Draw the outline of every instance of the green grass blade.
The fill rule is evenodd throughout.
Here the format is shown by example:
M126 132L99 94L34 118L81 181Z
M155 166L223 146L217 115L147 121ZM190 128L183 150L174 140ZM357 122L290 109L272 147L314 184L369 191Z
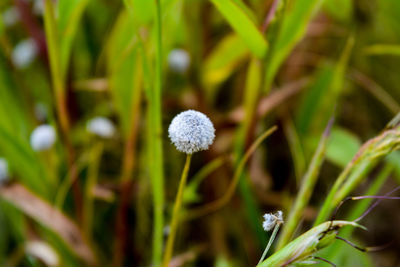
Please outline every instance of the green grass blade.
M269 60L267 70L265 84L268 89L278 70L282 63L290 53L294 46L299 42L306 32L306 28L313 15L319 7L323 0L298 0L293 2L291 7L284 16L284 20L274 46L273 53Z
M108 70L110 89L113 99L121 124L124 137L127 138L130 134L134 125L133 121L136 113L133 111L137 110L140 100L140 96L142 77L141 61L139 56L138 43L138 39L136 36L136 25L132 25L132 21L126 12L121 14L111 35L111 40L109 44L108 57Z
M202 79L204 86L209 90L226 80L246 57L249 53L246 45L240 37L236 34L231 34L223 38L217 45L206 59L202 66Z
M360 149L351 161L347 165L335 182L328 195L321 209L315 222L315 225L327 219L330 213L346 195L350 193L362 180L365 176L379 161L383 157L387 155L394 150L400 149L400 125L395 128L386 130L379 135L367 141Z
M211 0L211 1L221 13L224 17L243 40L254 55L259 58L263 58L266 53L268 48L268 44L262 34L247 14L235 1L229 0Z
M161 99L162 95L162 61L163 57L162 44L162 22L161 24L162 13L160 0L156 0L155 21L156 45L154 86L150 92L149 105L149 138L151 139L150 156L149 168L152 181L154 209L153 242L153 265L157 267L161 264L163 241L163 234L164 220L163 216L164 200L164 175L163 160L162 137L163 136L161 115L162 115Z
M364 51L367 55L377 55L375 56L381 55L385 55L400 56L400 45L379 44L378 44L374 44L376 45L372 45L365 48Z
M235 158L236 160L235 165L237 165L240 161L247 144L246 143L252 135L252 127L254 123L256 107L257 107L257 101L260 93L262 77L261 78L262 70L261 61L256 58L252 58L249 65L247 73L245 90L244 91L244 101L245 117L238 129L237 132L235 148ZM259 223L259 219L261 216L261 211L253 195L249 182L248 176L245 172L239 176L239 190L243 199L248 221L249 221L251 227L258 238L260 246L264 246L266 239L264 231Z
M301 186L294 203L294 206L291 210L287 220L287 223L285 224L278 243L277 249L282 248L291 238L311 197L313 191L319 175L320 169L322 165L330 131L333 122L333 118L332 118L321 137L319 144L310 163L309 167L303 178Z
M348 131L342 128L338 127L334 127L332 130L329 143L328 142L326 153L326 158L331 162L342 168L344 168L348 162L350 162L359 149L361 145L360 141L355 135Z
M65 77L69 62L70 55L73 41L81 18L86 7L90 0L59 0L57 4L57 15L58 13L57 24L60 44L60 60L62 77Z
M338 264L343 264L343 266L347 265L345 261L347 260L346 253L344 252L348 250L348 245L343 243L336 242L320 255L323 257L331 259ZM391 163L385 165L383 169L379 172L377 176L364 194L365 195L376 195L382 187L385 182L388 178L394 167ZM352 202L356 203L353 208L351 208L346 217L347 220L355 220L365 212L373 201L372 199L367 199L362 201ZM355 229L348 227L350 228L345 228L341 231L340 236L347 239L350 238L354 230Z

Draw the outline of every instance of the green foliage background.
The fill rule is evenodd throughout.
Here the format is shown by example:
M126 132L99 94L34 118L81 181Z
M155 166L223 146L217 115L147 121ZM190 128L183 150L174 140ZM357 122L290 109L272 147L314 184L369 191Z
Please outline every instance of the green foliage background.
M168 139L167 130L170 121L179 112L189 109L201 110L215 123L216 139L210 150L195 154L184 196L185 205L174 251L177 266L255 266L270 235L262 230L262 213L283 210L286 218L295 205L301 186L307 184L311 193L295 223L297 227L288 238L292 239L310 228L317 217L324 221L320 208L339 174L353 158L363 143L381 133L385 126L400 110L400 2L396 0L63 0L2 0L0 6L0 155L8 161L11 175L9 181L0 187L0 266L44 266L45 259L28 251L27 246L39 240L51 247L59 258L61 266L159 266L178 181L185 157L178 153ZM399 224L398 205L395 201L384 201L360 223L368 227L369 232L346 230L341 235L359 244L376 246L394 240L393 245L382 252L372 254L362 253L338 241L318 254L340 266L394 266L399 263L400 233L395 226ZM400 155L395 150L400 142L396 138L378 160L366 157L364 167L358 169L359 180L342 190L351 195L382 194L396 187L400 181ZM241 175L237 191L227 205L209 214L191 217L191 211L224 195L236 169L245 152L259 135L276 124L279 129L256 150ZM57 128L58 141L53 148L44 152L34 152L29 143L30 132L44 122ZM116 125L117 133L113 138L105 139L86 132L86 122L96 116L109 117ZM16 44L29 38L33 40L37 47L34 61L20 68L13 60ZM174 72L168 62L169 52L177 48L185 49L190 56L190 67L183 73ZM337 215L345 219L354 219L366 210L370 201L347 203ZM59 229L33 199L45 204L47 212L59 213ZM320 139L331 116L336 118L330 135ZM15 23L9 23L6 16L11 9L18 14ZM66 237L71 230L78 238L75 244ZM37 115L39 108L46 113L45 117ZM311 176L315 183L304 183ZM22 185L23 191L12 191Z

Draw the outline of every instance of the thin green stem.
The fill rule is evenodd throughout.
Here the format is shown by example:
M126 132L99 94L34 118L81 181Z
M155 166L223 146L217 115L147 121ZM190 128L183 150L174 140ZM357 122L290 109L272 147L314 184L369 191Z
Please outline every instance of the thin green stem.
M88 175L85 187L84 202L84 219L83 223L84 227L84 232L87 238L91 241L92 234L93 216L93 202L94 198L93 191L98 179L99 167L103 149L103 142L99 142L93 146L90 153L90 164L88 170Z
M187 179L189 168L191 160L191 154L187 154L186 160L180 181L178 190L173 210L171 222L170 227L170 231L168 237L162 266L164 267L168 267L170 261L172 257L173 247L177 229L177 227L179 219L179 215L180 209L182 205L182 198L185 186Z
M349 164L336 180L327 197L325 200L323 205L319 213L317 218L314 223L314 227L320 224L325 220L328 218L329 214L332 210L332 208L331 204L334 198L336 193L344 181L351 171L352 167L352 164Z
M280 223L277 223L274 228L273 232L265 249L258 263L259 264L263 261L267 254L275 238L280 227Z
M311 197L316 181L317 181L320 169L323 162L330 129L332 125L333 121L332 118L323 134L316 150L314 154L308 169L303 179L301 187L299 192L294 203L294 206L289 215L287 222L284 227L283 232L279 240L277 248L280 249L286 244L287 244L294 232L308 202Z
M149 123L150 153L152 164L150 171L152 179L153 192L154 210L153 249L153 266L157 267L161 265L163 238L163 217L164 195L163 159L162 144L162 132L161 109L162 70L162 37L161 14L161 5L160 0L156 0L156 7L155 24L157 40L156 47L155 70L155 75L154 90L149 93L150 97L149 102Z
M235 170L234 176L232 180L229 185L227 190L222 197L201 207L191 210L185 215L185 220L187 220L199 217L215 211L221 208L228 203L233 196L240 179L245 167L245 165L251 156L261 143L270 135L277 130L277 126L273 126L256 139L240 160Z

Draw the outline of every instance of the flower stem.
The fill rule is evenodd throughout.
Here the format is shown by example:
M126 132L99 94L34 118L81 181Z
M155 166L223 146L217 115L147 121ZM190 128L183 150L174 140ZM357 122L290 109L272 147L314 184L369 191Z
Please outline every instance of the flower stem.
M163 162L162 139L162 121L161 117L162 111L161 103L162 87L162 35L161 12L161 5L160 0L155 0L156 2L155 26L157 43L156 41L155 72L154 85L149 94L149 136L149 155L153 163L150 169L150 175L152 179L154 210L153 241L153 266L157 267L161 266L164 221L163 217L164 197L164 185Z
M185 185L187 180L188 173L191 160L191 154L187 154L185 165L182 173L177 194L173 210L172 218L170 226L170 233L169 233L165 251L162 267L168 267L168 265L171 259L172 255L174 242L176 234L177 226L179 218L179 215L180 209L182 205L182 198L184 190Z
M280 227L280 223L277 223L274 228L273 232L267 245L258 263L259 264L263 261L269 250L273 242Z

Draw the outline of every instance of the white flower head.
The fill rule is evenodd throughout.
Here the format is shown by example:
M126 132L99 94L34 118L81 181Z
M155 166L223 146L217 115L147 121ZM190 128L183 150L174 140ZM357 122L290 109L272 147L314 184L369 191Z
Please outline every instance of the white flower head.
M44 13L44 1L42 0L34 0L33 6L33 10L34 14L42 16Z
M207 116L200 112L192 110L187 110L175 116L170 125L168 130L169 134L169 137L178 150L187 154L191 154L203 150L207 150L214 140L215 136L215 130L213 124Z
M0 158L0 185L8 180L9 176L9 169L7 160L3 158Z
M94 134L104 138L111 138L115 133L115 127L111 120L107 118L103 117L95 117L88 121L86 127L87 131Z
M52 126L48 125L44 124L46 125L41 125L35 128L33 132L31 133L30 140L31 147L36 151L41 151L46 150L52 147L56 140L56 134L55 130Z
M188 69L191 61L190 56L186 50L182 49L175 49L171 51L170 52L168 56L168 63L171 70L177 73L185 73Z
M2 15L3 22L6 27L11 27L15 25L20 19L20 14L18 10L14 5L3 12Z
M19 69L23 69L30 65L34 60L36 56L38 53L38 48L35 42L32 38L28 38L18 43L13 50L11 56L12 61L15 66Z
M269 231L273 229L277 224L282 224L283 222L283 215L282 211L278 211L275 213L268 213L264 214L264 216L263 227L265 231Z
M42 241L28 241L25 246L25 250L27 254L31 255L39 259L47 265L45 266L49 266L51 267L60 265L60 259L56 251L48 244Z

